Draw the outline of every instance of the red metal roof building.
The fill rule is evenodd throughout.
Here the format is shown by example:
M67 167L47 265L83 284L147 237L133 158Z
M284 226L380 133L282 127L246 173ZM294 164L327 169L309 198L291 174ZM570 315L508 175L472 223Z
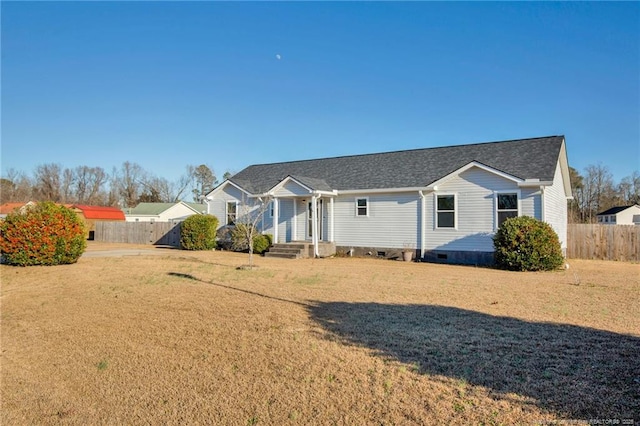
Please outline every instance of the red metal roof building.
M94 220L123 221L125 220L125 216L123 211L117 208L113 207L96 206L84 205L79 205L77 204L72 207L81 211L84 216L86 220Z

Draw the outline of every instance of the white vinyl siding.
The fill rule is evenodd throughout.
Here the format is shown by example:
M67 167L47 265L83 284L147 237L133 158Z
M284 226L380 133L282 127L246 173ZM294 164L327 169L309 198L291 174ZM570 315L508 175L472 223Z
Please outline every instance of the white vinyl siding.
M439 185L436 194L456 194L456 220L457 228L437 228L436 217L436 196L426 196L425 201L426 226L425 245L426 250L475 251L493 252L493 246L492 237L496 229L495 200L495 192L518 192L518 183L477 167L473 167Z
M567 222L568 218L567 207L567 199L564 190L564 184L560 164L558 161L554 177L554 183L550 186L545 188L544 193L544 220L551 225L558 235L563 249L566 249L567 229Z
M382 194L372 194L367 196L368 201L367 206L368 216L355 216L354 211L355 198L351 196L337 197L334 202L334 241L339 246L400 248L408 244L418 247L419 241L420 207L421 203L419 194L415 191L406 193ZM325 214L329 209L325 208ZM325 224L329 221L325 220Z
M293 181L288 181L280 188L275 191L274 196L278 197L299 196L309 195L309 189L303 187L297 183Z
M246 200L246 194L243 198L243 193L235 187L231 185L227 185L223 190L216 194L215 199L208 201L208 213L217 217L219 222L219 227L227 226L227 202L233 201L238 203L245 198Z
M519 200L520 215L533 217L540 220L544 220L542 209L542 197L540 188L524 188L520 190L518 202Z
M278 242L287 242L292 240L292 227L293 207L294 199L279 199L279 213L277 221L278 225ZM273 218L270 218L265 222L272 226ZM273 234L272 229L269 233Z
M307 233L307 225L308 221L307 217L308 207L308 199L301 200L297 198L294 202L296 203L296 218L294 226L295 226L295 240L305 240Z

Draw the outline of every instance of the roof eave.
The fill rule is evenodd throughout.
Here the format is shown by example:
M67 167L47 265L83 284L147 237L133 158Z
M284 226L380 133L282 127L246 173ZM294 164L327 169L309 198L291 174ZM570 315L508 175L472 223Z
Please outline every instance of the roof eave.
M357 195L361 194L384 193L392 193L409 192L413 192L429 190L429 187L402 187L398 188L376 188L362 189L340 190L334 191L334 195Z

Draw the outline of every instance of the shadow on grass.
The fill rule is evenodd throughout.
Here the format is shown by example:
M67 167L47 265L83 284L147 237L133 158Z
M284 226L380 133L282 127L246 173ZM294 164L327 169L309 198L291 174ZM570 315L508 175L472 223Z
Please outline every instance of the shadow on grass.
M302 302L289 299L286 299L268 295L253 291L239 288L224 284L218 283L211 281L206 281L198 278L190 274L181 273L173 272L169 272L167 275L175 277L187 279L197 281L206 284L251 295L276 301L294 304L299 306L312 307L309 304Z
M640 411L640 338L632 336L565 324L529 322L508 317L500 317L457 308L431 305L397 305L370 303L324 302L305 302L282 298L211 281L205 281L189 274L170 272L170 276L192 280L245 294L304 307L310 315L327 333L327 338L336 339L348 344L369 348L381 357L415 365L421 374L439 375L486 387L499 398L511 393L530 398L541 408L552 411L564 418L590 420L638 419Z
M393 305L370 303L323 302L308 306L310 316L326 330L332 338L336 337L347 343L372 349L380 356L416 365L421 373L446 376L486 387L499 395L513 393L533 399L535 404L566 418L581 419L632 419L640 414L640 338L576 326L550 323L534 323L507 317L499 317L451 307L424 305Z

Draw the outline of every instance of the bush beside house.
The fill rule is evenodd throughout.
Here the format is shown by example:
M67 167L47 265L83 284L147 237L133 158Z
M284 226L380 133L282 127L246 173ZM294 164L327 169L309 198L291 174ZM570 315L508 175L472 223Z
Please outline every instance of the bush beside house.
M529 271L552 270L559 268L564 262L561 246L558 236L551 226L547 223L528 216L521 216L508 219L501 225L493 238L495 251L495 260L498 267L509 270L522 271Z
M29 207L22 212L17 211L9 214L0 223L0 249L5 263L18 266L75 264L86 248L85 226L83 222L74 211L66 207L50 202L41 202Z
M180 248L186 250L210 250L216 248L216 231L219 221L215 216L209 215L193 215L184 220L181 225L180 238Z

